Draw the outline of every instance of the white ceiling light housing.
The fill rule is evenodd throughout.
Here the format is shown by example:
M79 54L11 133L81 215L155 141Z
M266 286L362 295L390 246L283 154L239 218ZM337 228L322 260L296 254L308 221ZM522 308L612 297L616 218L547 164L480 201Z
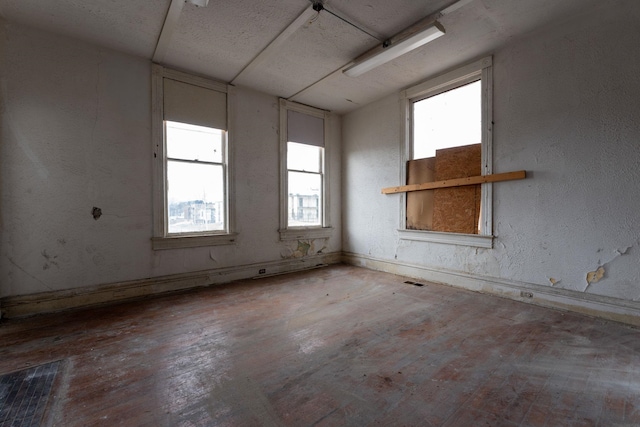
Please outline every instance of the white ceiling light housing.
M354 64L343 70L344 74L350 77L356 77L417 48L442 36L445 34L445 30L437 21L433 21L422 29L415 31L411 29L406 30L395 36L381 46L374 49L369 53L363 55L360 59L356 59ZM409 31L412 34L406 35Z
M195 5L199 7L207 7L209 0L186 0L190 3Z

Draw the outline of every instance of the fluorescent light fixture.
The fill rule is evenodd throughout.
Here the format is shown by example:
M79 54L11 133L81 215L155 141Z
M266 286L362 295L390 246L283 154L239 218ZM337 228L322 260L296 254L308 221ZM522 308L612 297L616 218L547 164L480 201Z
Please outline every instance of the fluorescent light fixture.
M407 36L401 37L410 30L404 31L387 42L371 51L371 55L364 54L362 60L356 60L355 64L343 70L344 74L350 77L356 77L417 48L442 36L445 34L445 30L439 23L434 21L425 27ZM400 38L396 42L394 38Z
M195 5L199 7L207 7L209 0L186 0L190 3Z

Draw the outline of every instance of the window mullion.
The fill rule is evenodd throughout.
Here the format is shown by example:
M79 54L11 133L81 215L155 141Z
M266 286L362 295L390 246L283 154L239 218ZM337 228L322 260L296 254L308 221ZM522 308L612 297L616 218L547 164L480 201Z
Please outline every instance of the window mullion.
M211 162L195 160L191 160L175 158L167 157L167 161L173 161L178 162L195 164L210 165L224 165L224 163L222 162Z
M292 169L288 169L286 170L290 172L294 172L310 174L322 175L324 173L320 172L308 171L304 170Z

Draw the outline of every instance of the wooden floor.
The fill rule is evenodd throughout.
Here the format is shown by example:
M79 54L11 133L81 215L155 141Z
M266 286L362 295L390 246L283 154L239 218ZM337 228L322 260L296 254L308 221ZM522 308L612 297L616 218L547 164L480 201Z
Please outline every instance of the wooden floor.
M0 374L58 360L62 360L46 416L46 424L60 426L361 426L365 425L400 426L591 426L640 425L640 330L628 326L433 284L420 287L403 283L407 278L346 266L336 266L291 275L244 281L170 296L100 308L3 322L0 328Z

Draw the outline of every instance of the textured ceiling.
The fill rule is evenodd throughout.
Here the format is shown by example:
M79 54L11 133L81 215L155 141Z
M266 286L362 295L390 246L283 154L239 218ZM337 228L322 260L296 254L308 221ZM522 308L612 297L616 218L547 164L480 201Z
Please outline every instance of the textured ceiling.
M0 15L10 21L15 21L53 32L77 38L109 48L138 56L151 58L171 0L0 0Z
M267 60L260 69L245 78L238 79L237 83L253 87L260 86L264 91L284 97L289 97L342 66L365 50L369 48L372 42L372 38L352 27L345 24L335 17L326 13L320 13L313 22L308 23L298 30L293 38L287 41L286 47Z
M172 38L164 63L171 66L210 76L228 83L294 19L311 4L305 0L283 0L263 2L252 0L210 0L208 7L204 8L194 6L188 3L184 6L178 23L178 27Z
M162 64L268 93L293 100L340 113L344 113L458 65L490 53L513 38L577 13L582 9L607 2L600 0L474 0L440 19L446 30L446 35L416 50L355 78L344 76L339 69L352 59L378 44L377 40L324 11L309 19L265 59L249 71L241 72L311 4L308 0L273 0L262 2L251 0L210 0L207 8L200 8L188 3L182 8ZM102 46L138 56L152 59L171 0L0 0L0 15L5 19L81 39ZM452 4L453 0L327 0L323 2L327 9L382 37L390 37L422 18Z

